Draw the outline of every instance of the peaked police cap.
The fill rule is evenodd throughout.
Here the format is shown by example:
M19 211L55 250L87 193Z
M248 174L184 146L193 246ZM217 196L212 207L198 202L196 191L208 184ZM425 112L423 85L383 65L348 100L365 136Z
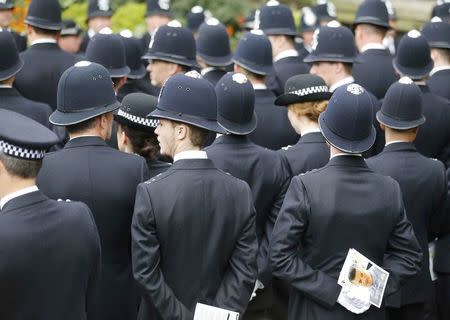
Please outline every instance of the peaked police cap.
M190 67L198 67L196 59L196 44L192 33L189 29L182 27L176 27L165 25L157 29L152 36L147 53L142 57L145 59L156 59L171 62Z
M25 19L25 23L32 26L48 30L53 30L57 31L62 29L61 8L58 0L32 0L28 8L27 15Z
M213 85L207 80L202 78L196 71L188 72L188 75L182 74L177 74L172 76L166 81L161 90L156 110L148 115L153 118L170 120L185 123L214 132L225 133L225 130L222 129L217 122L217 98ZM189 75L194 73L194 77Z
M146 0L147 8L145 16L160 15L171 17L172 17L172 14L170 10L170 0Z
M385 3L380 0L365 0L358 8L354 22L354 25L361 24L369 24L377 26L384 28L389 28L389 16L387 8Z
M141 58L142 54L142 48L140 40L134 37L126 37L122 36L122 41L124 45L126 58L126 63L130 70L130 71L127 77L131 79L139 79L143 78L146 74L146 69Z
M89 0L88 11L88 18L101 17L111 17L113 14L110 3L110 0Z
M233 57L233 62L254 73L262 75L266 75L272 72L273 68L272 51L271 43L267 37L261 30L254 30L244 34L239 41Z
M391 128L398 129L408 129L417 127L425 122L425 118L422 113L422 104L421 91L417 85L413 83L411 79L404 77L397 82L393 83L388 90L384 98L381 109L377 112L376 117L379 122Z
M286 106L295 103L307 102L325 100L329 100L332 94L329 90L324 80L320 77L316 75L308 74L302 74L300 75L296 75L288 79L285 84L284 93L278 97L275 101L275 105Z
M108 71L113 79L126 76L129 74L130 70L126 63L125 47L122 39L120 36L113 34L107 34L97 33L89 42L86 51L85 58L90 61L103 65Z
M80 61L65 71L62 75L58 84L57 99L57 109L51 115L49 119L52 124L57 125L66 126L76 124L106 113L111 112L119 108L122 105L117 101L110 76L106 68L99 64L87 61Z
M118 111L114 116L115 121L123 125L142 131L149 132L153 132L158 124L158 120L147 117L150 112L155 111L158 99L154 96L138 92L139 93L132 93L125 96L122 101L122 105Z
M24 64L23 60L19 57L19 53L13 35L9 31L0 29L0 45L2 52L0 55L0 81L5 80L10 78L16 74L20 71Z
M327 141L335 147L344 152L358 154L367 151L375 143L376 131L373 125L373 108L372 101L368 92L357 84L350 84L339 87L333 94L325 111L320 114L319 119L320 130Z

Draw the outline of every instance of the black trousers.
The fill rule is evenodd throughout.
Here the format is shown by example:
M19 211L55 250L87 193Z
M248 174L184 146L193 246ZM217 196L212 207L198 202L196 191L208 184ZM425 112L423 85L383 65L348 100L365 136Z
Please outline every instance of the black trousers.
M387 310L387 319L390 320L424 320L425 316L425 314L424 303L413 303L415 304L410 304L402 306L399 308L392 308L388 307Z
M438 274L438 278L436 281L436 297L439 320L446 320L450 319L450 274Z

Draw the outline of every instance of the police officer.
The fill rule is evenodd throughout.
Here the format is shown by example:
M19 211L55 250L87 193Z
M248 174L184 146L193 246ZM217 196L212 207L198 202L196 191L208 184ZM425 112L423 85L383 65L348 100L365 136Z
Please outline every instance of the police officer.
M141 39L143 51L146 52L149 46L152 36L153 32L158 28L169 23L172 18L172 14L170 10L170 0L147 0L146 3L147 7L146 9L145 20L147 28L147 31Z
M391 55L395 55L396 53L396 48L398 44L397 31L396 33L397 21L397 17L396 10L391 1L389 0L382 0L385 4L388 12L389 18L389 23L390 29L388 29L383 40L383 44L388 51L389 49L389 51Z
M0 302L0 314L2 319L18 319L54 320L66 318L75 319L90 319L95 299L100 273L100 243L96 226L88 207L81 202L61 201L51 200L37 188L35 180L46 150L59 140L55 134L40 124L20 114L7 110L0 109L0 204L1 208L0 219L0 248L2 259L2 266L0 270L0 287L6 293Z
M328 24L329 22L337 19L337 13L336 6L331 2L327 0L317 0L315 6L313 6L313 10L318 18L320 26L324 26Z
M298 140L298 136L290 126L286 110L275 106L274 102L276 98L273 92L265 86L266 76L272 72L272 51L270 42L261 30L254 30L243 35L238 44L233 57L234 65L234 71L245 74L255 90L255 110L258 120L257 128L249 135L250 140L259 145L270 149L277 150L289 144L293 144Z
M381 1L365 0L359 7L354 21L355 39L356 45L359 51L357 58L359 63L354 64L352 72L356 82L361 85L375 95L378 99L382 99L390 85L395 82L398 78L392 66L392 56L382 43L389 26L389 17L386 5Z
M273 72L267 79L267 85L277 95L282 94L285 83L292 75L308 73L310 67L302 61L295 47L295 38L298 34L291 9L275 0L269 0L267 4L260 9L259 20L259 29L263 30L268 37L272 45L273 63Z
M80 50L82 39L82 35L81 37L82 32L81 28L72 20L62 20L63 27L60 33L60 37L58 39L58 44L63 50L67 52L77 54Z
M321 134L318 123L318 117L326 108L329 99L331 95L323 79L315 75L306 74L304 75L297 75L287 80L285 87L285 93L278 97L275 101L276 105L288 107L288 115L291 125L301 137L296 144L285 149L282 152L288 161L292 175L297 175L318 168L322 167L329 161L329 149L322 134Z
M450 24L440 21L435 21L440 18L434 18L432 22L426 23L422 30L422 33L429 45L431 50L431 56L434 63L433 69L431 71L427 83L431 91L435 94L450 100Z
M19 51L24 51L27 46L27 40L25 36L14 31L9 28L13 20L13 16L14 2L13 0L4 0L0 2L0 29L6 30L11 32L13 36Z
M431 279L429 269L428 240L428 234L439 230L440 224L445 213L446 190L447 184L444 165L440 162L425 157L418 152L413 144L419 128L425 121L422 111L421 90L410 79L405 77L391 86L386 95L381 109L377 114L377 118L385 134L386 145L382 153L367 160L368 166L376 172L393 178L399 183L407 216L412 225L423 254L420 273L407 281L398 292L387 298L388 314L390 319L425 319L425 310L434 308L434 304L430 303L430 297L433 296Z
M329 88L330 92L334 92L337 88L356 82L352 75L352 71L354 64L358 61L356 57L356 49L353 34L347 27L342 26L336 21L332 21L327 26L323 26L315 31L313 50L303 61L313 64L309 73L317 75L324 79L326 84ZM366 157L373 155L381 151L384 145L384 136L376 123L377 137L375 144L363 154ZM375 114L379 109L380 105L377 99L369 92L371 98L373 109L373 118L375 118Z
M110 6L110 0L89 0L88 9L88 19L87 17L88 31L84 36L82 42L80 50L82 52L86 52L89 43L91 39L99 32L103 29L110 30L112 25L112 18L113 12Z
M216 90L218 105L218 122L229 134L218 137L211 146L205 149L208 156L218 168L248 183L252 192L256 213L256 232L259 246L257 262L258 268L258 279L255 289L263 289L255 291L256 296L250 303L243 319L272 319L272 284L271 273L268 262L268 247L274 223L283 202L284 196L290 181L289 172L286 162L277 152L258 146L249 140L248 134L255 130L257 125L257 118L254 108L255 95L252 85L245 75L238 73L228 73L217 83Z
M119 90L125 83L130 70L126 62L125 46L123 40L119 35L113 34L104 34L100 32L91 39L87 48L85 56L86 60L103 65L108 71L113 82L114 86L114 90L117 94Z
M18 50L12 34L4 30L0 30L0 46L2 49L2 53L0 56L0 108L7 109L17 112L29 117L47 127L50 128L50 124L48 118L52 111L48 105L30 100L23 97L13 86L16 74L20 71L23 66L23 61L19 56Z
M148 59L149 64L147 69L150 73L151 85L161 88L165 81L171 76L177 73L183 73L188 71L194 67L198 67L196 59L196 46L194 38L191 31L186 28L182 27L178 21L175 20L166 25L159 27L155 32L149 45L148 50L142 59Z
M444 22L449 22L450 20L450 2L447 0L437 0L436 5L433 7L431 17L437 17L441 18Z
M312 51L313 37L314 32L319 26L319 21L316 15L313 10L309 7L302 7L302 13L300 21L300 37L302 38L296 37L295 40L296 44L296 48L299 53L299 58L304 59Z
M422 93L422 100L423 114L427 120L425 124L421 126L415 141L415 145L420 153L428 157L436 158L444 162L447 168L450 164L450 102L430 92L429 88L425 82L429 74L433 67L433 62L430 55L430 48L425 38L416 30L412 30L403 36L400 41L397 54L393 61L394 67L398 73L403 76L407 76L417 83Z
M214 18L210 18L199 27L198 32L198 36L196 41L197 53L197 61L202 68L201 73L203 77L209 81L215 86L222 76L226 74L225 68L232 64L232 56L228 34L225 26L216 19Z
M368 168L361 154L374 143L376 135L373 125L371 99L367 92L358 84L348 84L337 89L331 98L327 108L319 117L320 128L330 147L331 158L328 164L324 167L293 178L274 228L270 247L271 259L274 275L286 280L291 284L291 292L289 304L289 319L384 319L384 308L370 308L369 297L364 297L342 288L337 281L348 250L353 248L390 273L385 292L386 296L398 289L401 281L420 272L421 253L411 225L406 217L399 185L394 179L376 174Z
M30 5L28 11L25 21L27 25L27 35L31 46L25 51L20 54L24 62L24 68L16 75L16 80L14 84L21 94L30 99L50 105L52 109L56 109L56 97L58 82L60 77L64 71L80 59L76 56L66 52L59 48L57 42L57 38L62 27L61 16L61 9L57 0L33 0Z
M155 109L158 100L156 97L142 93L130 93L123 98L122 102L122 106L114 116L114 120L118 123L117 133L118 149L124 152L138 154L145 158L148 166L150 178L159 174L167 170L170 165L166 162L160 161L157 159L159 155L159 146L156 134L154 132L158 124L157 120L147 118L147 115Z
M202 7L197 5L197 6L192 7L190 11L187 15L187 28L192 31L193 35L194 33L194 38L197 39L199 26L200 27L207 19L211 18L211 14Z
M126 65L129 67L130 71L127 76L126 81L121 88L119 88L117 95L119 101L121 101L126 95L137 92L145 92L147 91L142 89L142 82L148 82L148 79L145 79L146 75L146 69L141 58L142 54L140 40L136 38L132 35L131 31L127 30L123 30L120 34L121 39L124 46L126 62Z
M214 87L197 73L190 75L177 74L168 79L161 92L157 107L150 115L160 121L156 130L162 154L174 157L174 164L165 172L138 187L132 226L132 246L134 275L144 293L138 319L192 319L196 304L200 302L240 313L245 311L256 280L256 256L258 246L255 231L255 215L251 191L246 183L217 169L204 151L200 151L208 131L225 133L217 123L217 100Z
M116 99L109 73L102 65L82 60L66 71L61 78L58 90L58 109L51 115L50 120L54 125L65 126L71 139L62 150L46 155L37 179L38 185L46 195L53 199L68 198L86 203L91 210L98 229L102 246L102 275L99 292L93 319L106 319L129 320L136 319L138 301L132 274L131 257L130 230L136 186L147 179L148 171L145 160L139 156L123 153L107 146L105 140L110 138L113 119L112 112L121 106Z

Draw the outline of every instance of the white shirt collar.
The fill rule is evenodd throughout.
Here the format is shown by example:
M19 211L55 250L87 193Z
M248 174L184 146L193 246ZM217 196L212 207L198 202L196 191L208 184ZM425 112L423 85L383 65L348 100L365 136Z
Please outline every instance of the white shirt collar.
M94 135L79 135L75 137L69 139L69 141L71 141L78 138L89 137L94 137L101 138L100 136Z
M207 67L203 69L200 71L200 72L202 76L203 76L209 72L210 72L216 69L215 67Z
M274 57L273 62L276 62L284 58L291 57L298 57L299 55L297 50L293 49L289 49L284 51L283 51L278 54L278 55Z
M397 143L410 143L409 141L399 140L396 140L388 142L384 145L386 146Z
M97 33L92 29L88 29L87 33L89 38L91 38Z
M20 196L37 191L38 191L38 187L36 185L32 185L34 186L27 187L16 191L12 193L8 194L0 199L0 209L3 209L4 205L11 200Z
M354 79L352 76L349 76L345 78L341 80L340 80L331 86L330 85L329 91L332 92L333 92L338 88L344 85L354 83L355 80Z
M429 76L431 76L437 72L445 70L449 70L450 69L450 65L444 65L446 66L441 66L433 68L430 73Z
M187 150L189 151L185 151L175 154L173 159L174 161L174 163L179 160L188 159L208 159L207 154L205 151L195 150Z
M357 154L343 153L338 153L333 155L332 156L331 154L330 159L336 158L334 157L345 156L353 156L362 157L362 155L361 154Z
M256 83L254 84L253 85L253 89L256 90L266 90L267 88L267 86L265 84L261 83Z
M319 128L315 129L314 128L307 130L301 133L303 134L300 136L303 136L310 133L314 133L321 132Z
M48 38L41 38L43 39L38 39L32 42L31 45L46 43L55 43L57 42L56 39Z
M0 88L12 88L12 85L0 84Z
M369 43L365 45L361 48L361 53L366 51L370 49L386 50L386 48L383 44L379 43Z

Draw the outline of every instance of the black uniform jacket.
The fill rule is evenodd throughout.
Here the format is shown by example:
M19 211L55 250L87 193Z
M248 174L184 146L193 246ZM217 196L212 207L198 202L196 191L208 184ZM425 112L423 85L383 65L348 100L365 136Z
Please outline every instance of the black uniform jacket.
M96 319L90 316L94 304L100 273L100 243L96 227L88 207L80 202L60 202L49 199L38 190L15 198L6 203L0 213L0 288L3 293L0 302L0 319L11 320L31 319L36 320L65 320Z
M142 298L138 319L165 319L192 320L196 302L204 303L243 313L249 300L256 278L256 265L257 243L255 228L255 212L250 189L246 183L217 169L209 159L184 159L175 162L167 171L138 186L132 226L132 246L134 275L142 290Z
M447 279L450 274L450 216L450 168L447 168L447 179L448 183L447 190L447 196L446 213L441 224L439 231L439 238L436 244L436 248L434 262L434 270L439 273L446 274ZM447 290L450 291L450 287L447 286Z
M217 82L227 73L227 71L222 69L215 68L205 73L203 76L206 79L214 86L216 86Z
M143 91L139 88L137 86L136 80L130 80L132 79L128 80L127 80L125 84L118 90L117 96L117 100L121 102L126 95L133 93L141 92Z
M295 145L287 147L286 149L280 151L286 158L289 164L290 169L293 176L315 169L323 167L328 162L330 155L329 149L323 136L320 132L311 132L303 135Z
M444 70L438 71L428 78L427 84L428 85L431 92L442 97L447 99L450 100L450 69L448 69Z
M48 104L55 110L57 102L57 89L59 80L63 72L81 59L77 56L66 52L59 48L58 44L54 43L39 43L31 46L25 51L19 54L24 61L24 66L17 75L14 85L22 95L29 99Z
M17 46L19 52L26 50L27 46L27 37L14 31L10 31L13 36Z
M359 54L356 58L362 62L353 64L353 68L352 72L356 82L371 92L378 99L383 99L387 91L391 84L392 84L399 79L395 72L392 63L393 57L387 49L369 49Z
M5 109L11 110L24 115L40 123L48 128L52 128L49 122L49 117L53 110L46 104L36 102L28 99L24 97L14 88L0 88L0 108Z
M144 159L135 155L123 153L107 146L101 138L92 136L76 138L68 142L63 149L57 152L46 154L37 181L43 193L53 199L68 198L86 203L92 211L99 232L102 248L102 277L96 315L96 319L108 319L127 320L136 318L138 300L135 294L136 289L132 274L131 259L131 224L136 188L139 183L145 181L148 176L148 169Z
M85 53L90 40L90 38L88 34L86 32L83 36L82 43L81 42L79 53L85 54L83 53Z
M422 92L422 103L423 113L426 119L426 122L420 126L415 143L417 150L425 156L439 159L448 167L450 164L450 101L445 99L430 92L429 87L424 85L419 85Z
M438 231L444 215L447 187L445 168L441 162L427 158L417 152L412 143L401 142L387 145L382 153L367 160L368 166L376 172L393 178L399 183L407 216L413 226L414 232L421 247L423 254L421 269L420 273L407 281L398 293L389 298L385 303L394 307L414 303L424 302L431 289L431 279L429 271L428 233Z
M274 275L291 283L291 291L289 305L289 319L384 319L384 310L372 307L360 316L352 314L336 302L342 288L336 283L349 249L354 248L391 273L385 292L386 296L397 290L401 281L419 272L422 255L410 222L406 218L399 185L395 180L373 173L367 166L362 157L345 155L332 158L326 166L293 178L285 199L273 232L270 255Z
M288 145L293 145L298 141L299 136L292 127L287 116L287 108L274 105L275 98L276 98L272 91L265 89L263 90L255 90L255 110L257 117L257 128L249 136L250 140L259 145L273 150L277 150Z
M305 74L309 73L310 67L308 64L304 63L302 57L296 56L298 57L288 57L280 59L273 63L273 73L268 75L267 80L266 80L268 88L272 90L277 96L281 95L284 91L286 81L290 78L295 75L301 74Z
M171 164L163 161L157 160L152 160L146 159L147 164L149 171L149 178L151 178L158 175L159 174L164 172L169 168Z
M217 138L211 146L205 149L209 158L213 161L215 166L224 171L229 173L235 177L246 181L249 185L252 192L256 213L256 230L259 247L257 263L258 265L258 279L263 283L266 288L270 288L271 272L268 266L268 247L273 228L275 222L284 199L285 192L286 192L290 182L289 172L286 161L276 152L256 145L249 140L246 136L228 135ZM270 299L266 299L266 301L261 301L261 305L267 304Z

